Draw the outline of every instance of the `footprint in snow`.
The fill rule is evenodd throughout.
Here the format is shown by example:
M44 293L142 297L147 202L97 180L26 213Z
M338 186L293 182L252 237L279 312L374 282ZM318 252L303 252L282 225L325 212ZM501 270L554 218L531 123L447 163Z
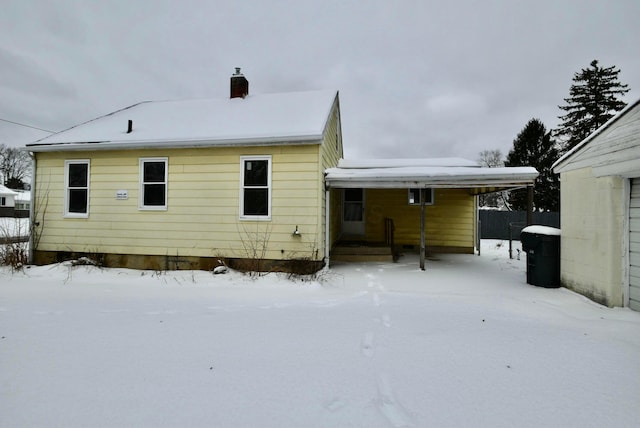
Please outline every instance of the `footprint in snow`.
M34 311L34 314L39 315L60 315L64 314L64 311Z
M372 296L372 298L374 306L378 307L382 304L381 303L380 297L378 293L374 292Z
M362 352L365 356L370 357L372 357L374 352L373 345L373 341L374 337L373 332L369 331L364 334L361 345Z
M396 400L389 382L388 376L385 374L380 374L378 378L378 398L375 403L377 408L382 414L391 424L394 428L412 427L413 425L411 418L408 414Z
M326 402L325 401L324 407L332 412L338 411L348 405L347 404L347 403L342 400L338 398L334 398L330 400Z
M389 315L385 313L382 317L382 322L384 326L388 328L391 327L391 319Z

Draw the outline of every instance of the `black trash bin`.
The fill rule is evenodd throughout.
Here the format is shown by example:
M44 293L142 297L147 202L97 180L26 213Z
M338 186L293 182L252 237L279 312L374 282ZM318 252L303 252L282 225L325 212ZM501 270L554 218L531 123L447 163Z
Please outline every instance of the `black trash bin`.
M523 228L520 237L523 251L527 253L527 283L538 286L550 288L555 288L560 287L560 229L544 226L534 226Z

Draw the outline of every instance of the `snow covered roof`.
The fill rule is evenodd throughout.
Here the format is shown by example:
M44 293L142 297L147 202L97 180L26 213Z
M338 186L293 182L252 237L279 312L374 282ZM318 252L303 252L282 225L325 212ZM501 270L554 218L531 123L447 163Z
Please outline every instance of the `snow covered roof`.
M510 188L521 187L533 184L538 173L534 167L515 167L485 168L481 167L475 162L457 158L435 158L431 159L400 159L344 160L339 163L338 167L327 169L325 179L329 187L342 188L411 188L415 187L466 188Z
M334 91L309 91L286 93L251 95L244 98L228 98L167 101L149 101L136 104L57 133L27 145L28 149L34 152L51 151L142 148L253 145L264 145L294 143L319 143L338 93ZM127 133L129 120L132 120L132 132Z
M17 195L18 193L8 188L3 185L0 185L0 195L6 196L13 195Z
M29 191L17 191L16 193L15 200L18 201L30 201L31 199L31 192Z
M423 158L414 159L404 158L406 159L397 158L395 159L360 159L356 160L350 159L343 159L339 160L338 168L349 169L384 168L413 167L479 167L480 165L476 162L461 158Z

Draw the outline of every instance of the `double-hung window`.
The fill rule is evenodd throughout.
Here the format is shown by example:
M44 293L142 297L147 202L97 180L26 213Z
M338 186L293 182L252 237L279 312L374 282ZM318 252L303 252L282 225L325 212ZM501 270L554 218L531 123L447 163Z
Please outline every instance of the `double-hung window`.
M65 163L65 190L64 213L64 217L87 218L89 214L89 182L90 160L67 160Z
M422 201L421 200L421 190L424 190L425 198L425 205L434 205L434 200L433 189L431 188L422 189L418 188L410 188L408 191L408 201L409 205L421 205Z
M243 156L241 159L241 184L240 207L240 219L270 220L271 216L271 156Z
M140 178L139 201L139 209L144 210L167 210L167 190L168 158L140 158Z

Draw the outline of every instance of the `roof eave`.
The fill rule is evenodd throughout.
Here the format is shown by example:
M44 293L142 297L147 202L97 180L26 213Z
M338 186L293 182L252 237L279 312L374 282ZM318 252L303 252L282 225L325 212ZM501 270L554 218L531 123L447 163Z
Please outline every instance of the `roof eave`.
M235 139L218 139L214 140L210 139L186 140L155 140L121 141L76 142L64 143L40 144L33 143L26 145L27 150L34 152L57 152L76 151L99 150L118 150L151 149L193 148L214 147L272 146L285 145L316 144L321 144L322 140L322 134L316 135L284 136L247 138Z

